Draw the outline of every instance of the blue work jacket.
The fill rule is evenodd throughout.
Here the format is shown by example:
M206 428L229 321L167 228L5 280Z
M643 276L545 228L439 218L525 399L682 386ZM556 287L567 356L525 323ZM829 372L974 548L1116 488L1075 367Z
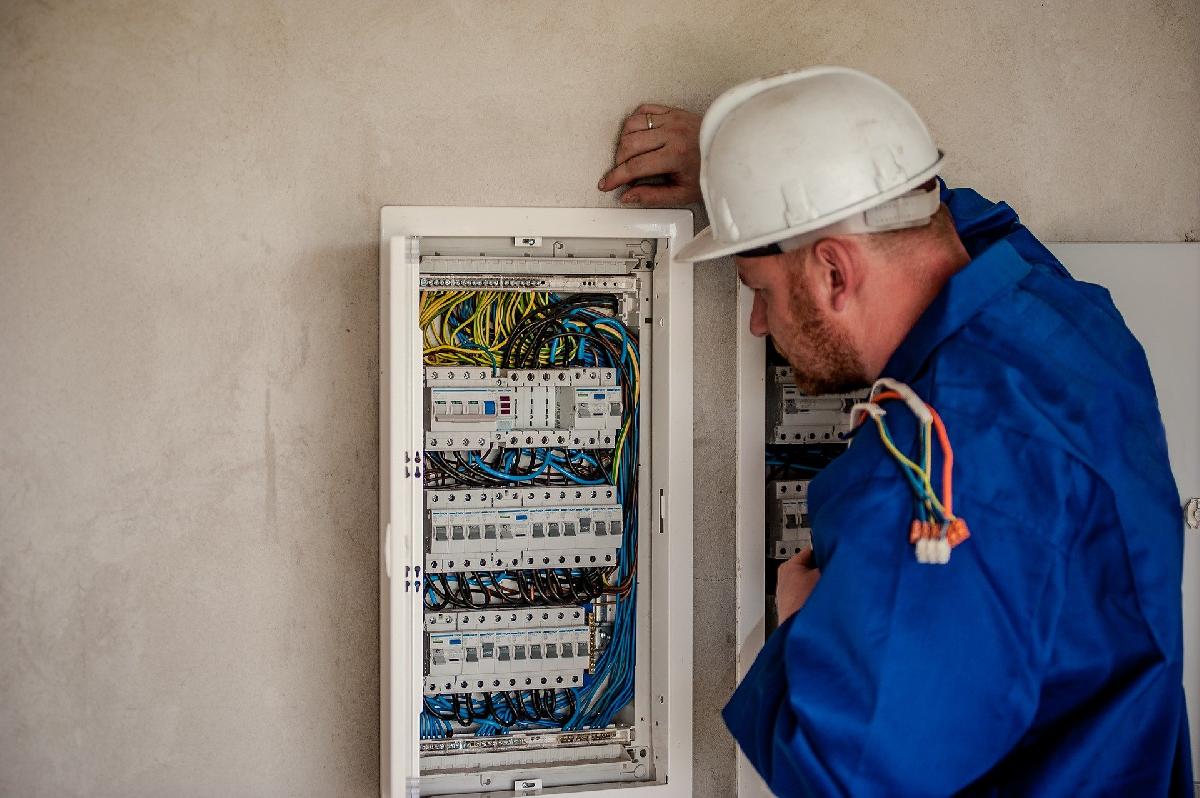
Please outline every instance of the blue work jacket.
M908 534L914 506L909 487L872 423L861 426L848 450L810 483L809 510L820 581L803 608L775 630L724 711L725 721L753 765L778 795L849 795L1190 796L1192 775L1182 679L1181 592L1183 525L1157 401L1145 355L1103 288L1074 280L1005 203L993 204L972 190L942 190L971 262L949 281L891 358L882 375L905 382L942 415L954 453L954 511L972 531L944 566L917 563ZM896 444L912 458L919 449L919 426L902 404L889 401L886 419ZM940 452L935 446L934 483L940 484Z

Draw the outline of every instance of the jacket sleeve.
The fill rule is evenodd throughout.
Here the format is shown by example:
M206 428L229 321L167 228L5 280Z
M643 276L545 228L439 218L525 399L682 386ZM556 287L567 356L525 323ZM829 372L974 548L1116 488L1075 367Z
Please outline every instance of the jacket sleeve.
M1038 531L998 510L956 499L956 509L970 524L973 536L954 550L949 565L917 564L907 538L912 502L898 474L881 467L875 476L828 499L816 512L814 531L837 529L816 542L822 577L805 606L773 633L724 711L726 723L752 763L777 795L949 795L979 779L1016 745L1034 717L1054 623L1061 601L1065 559L1055 550L1025 545Z

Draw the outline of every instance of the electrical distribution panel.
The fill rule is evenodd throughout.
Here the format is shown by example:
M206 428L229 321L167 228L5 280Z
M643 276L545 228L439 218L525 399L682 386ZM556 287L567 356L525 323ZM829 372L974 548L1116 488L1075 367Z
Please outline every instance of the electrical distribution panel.
M766 536L765 612L769 626L773 627L775 571L780 561L788 559L812 545L812 532L809 520L807 496L809 480L846 448L851 427L850 411L854 403L865 399L867 392L809 396L802 393L796 383L792 367L783 364L783 358L768 344L766 356L765 420L766 468L765 510Z
M381 249L382 358L381 605L384 795L476 794L638 788L638 795L685 795L690 792L691 508L691 270L672 267L671 252L691 236L691 214L675 211L419 208L383 210Z

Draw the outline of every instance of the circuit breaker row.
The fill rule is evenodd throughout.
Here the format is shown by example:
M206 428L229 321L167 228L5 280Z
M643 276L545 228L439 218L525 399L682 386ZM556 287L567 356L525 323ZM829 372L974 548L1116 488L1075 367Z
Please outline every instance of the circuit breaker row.
M517 447L611 448L622 423L623 397L615 369L539 369L504 371L474 368L426 368L427 414L426 450L440 451L485 448L490 445Z
M614 504L609 506L580 507L461 510L439 510L430 512L430 535L427 550L426 569L432 573L469 570L489 571L519 568L593 567L616 564L623 533L622 507Z
M854 403L865 399L865 392L811 396L803 394L796 385L792 368L778 366L771 368L767 396L768 424L768 443L824 444L842 441L851 428L850 410Z
M429 554L448 554L483 548L498 551L509 551L543 543L582 548L607 547L610 539L622 535L622 509L620 505L589 507L490 509L473 511L439 510L430 512Z
M770 481L767 486L767 524L768 556L773 559L787 559L799 553L812 542L808 508L808 480L787 481Z
M429 404L431 409L429 428L431 432L452 432L534 430L617 430L620 426L623 404L621 389L617 387L551 387L534 386L510 388L431 388Z
M514 630L431 632L426 635L428 658L425 693L434 694L462 692L579 687L592 661L591 629L585 625L548 628L529 628Z

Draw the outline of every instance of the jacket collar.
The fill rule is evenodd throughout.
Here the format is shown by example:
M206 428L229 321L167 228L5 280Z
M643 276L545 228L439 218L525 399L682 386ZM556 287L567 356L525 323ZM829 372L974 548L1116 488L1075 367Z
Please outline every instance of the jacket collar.
M950 279L916 323L891 357L882 374L904 382L913 381L937 346L958 331L995 299L1011 290L1029 273L1032 268L1007 241L1001 239L983 251Z

